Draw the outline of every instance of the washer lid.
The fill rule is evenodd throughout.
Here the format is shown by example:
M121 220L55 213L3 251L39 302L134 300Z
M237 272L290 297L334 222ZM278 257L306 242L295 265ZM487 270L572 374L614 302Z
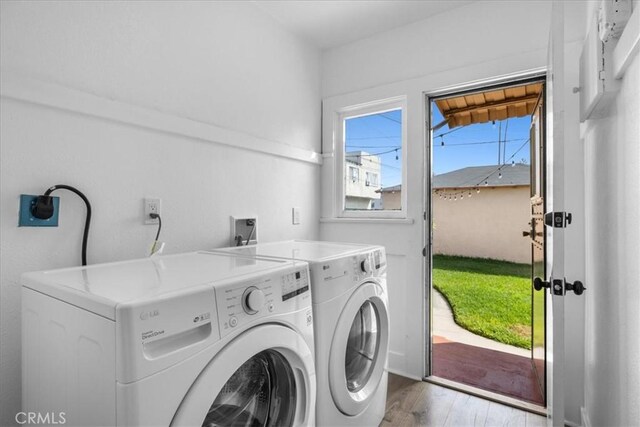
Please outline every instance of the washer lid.
M72 304L113 320L115 319L115 306L124 303L143 303L157 298L161 295L179 292L184 289L235 278L247 280L264 272L288 266L293 262L275 260L261 260L204 252L194 252L183 254L162 256L129 261L29 273L25 273L21 279L22 285Z
M214 250L217 252L228 252L244 256L275 258L298 260L310 262L321 262L336 258L342 257L368 249L372 249L373 246L361 244L297 240L286 241L270 243L263 243L255 245L225 248Z

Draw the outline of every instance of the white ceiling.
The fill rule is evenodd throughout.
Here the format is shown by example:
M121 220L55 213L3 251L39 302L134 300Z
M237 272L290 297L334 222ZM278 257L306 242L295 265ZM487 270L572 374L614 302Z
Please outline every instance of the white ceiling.
M418 21L449 10L471 3L473 1L449 0L379 0L373 1L355 0L325 0L287 1L259 0L254 3L277 20L290 31L306 39L321 49L327 49L345 44Z

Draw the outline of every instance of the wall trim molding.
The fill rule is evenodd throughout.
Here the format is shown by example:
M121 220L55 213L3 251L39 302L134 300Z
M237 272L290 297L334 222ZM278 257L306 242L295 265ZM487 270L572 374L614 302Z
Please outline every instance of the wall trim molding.
M139 127L163 133L178 135L208 142L295 160L317 165L322 165L322 155L317 152L292 146L284 143L255 136L244 132L186 118L148 108L110 99L83 91L40 80L22 77L14 73L3 70L0 91L1 97L25 102Z
M591 424L588 413L585 407L583 405L580 409L581 415L582 421L581 419L582 426L587 427L591 427Z

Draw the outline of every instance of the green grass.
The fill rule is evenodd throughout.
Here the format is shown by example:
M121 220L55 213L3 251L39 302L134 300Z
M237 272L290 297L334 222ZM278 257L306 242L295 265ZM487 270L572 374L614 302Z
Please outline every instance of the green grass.
M519 264L496 260L439 255L434 255L433 260L433 286L444 295L452 308L455 322L462 327L474 333L496 341L527 349L531 349L531 266L527 264Z

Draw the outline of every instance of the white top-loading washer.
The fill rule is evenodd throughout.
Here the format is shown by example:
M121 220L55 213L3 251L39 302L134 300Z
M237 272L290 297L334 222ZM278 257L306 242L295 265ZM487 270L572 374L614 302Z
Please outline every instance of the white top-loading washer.
M293 240L288 241L220 249L220 253L233 253L242 257L250 256L259 259L278 259L301 260L309 263L311 275L311 286L315 323L316 370L318 388L316 414L316 424L330 426L361 426L378 425L383 419L386 404L388 347L389 343L389 323L386 275L386 256L384 247L346 243Z
M22 276L23 324L23 410L63 418L67 425L89 426L104 425L194 426L216 424L251 423L255 425L314 425L315 375L313 359L313 331L308 266L302 262L282 262L227 256L201 252L26 274Z

